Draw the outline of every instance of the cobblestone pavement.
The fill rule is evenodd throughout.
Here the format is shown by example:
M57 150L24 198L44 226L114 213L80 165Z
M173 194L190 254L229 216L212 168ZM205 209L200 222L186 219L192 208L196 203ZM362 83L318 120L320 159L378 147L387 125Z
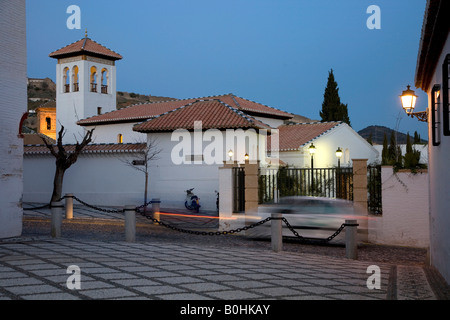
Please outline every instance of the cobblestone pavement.
M49 209L25 211L23 237L0 241L0 300L17 299L45 300L54 299L94 299L207 300L441 300L450 298L448 286L434 269L426 266L426 251L418 249L368 245L358 246L358 260L345 259L345 248L339 245L307 245L292 241L284 243L282 252L272 252L269 241L255 241L239 235L202 236L182 233L154 224L143 216L137 216L137 229L136 242L125 242L123 216L119 214L105 214L83 207L77 207L72 220L64 220L61 238L55 239L50 237ZM179 212L175 215L162 215L161 219L179 227L190 227L194 229L212 230L218 226L215 217L188 219ZM80 289L70 289L74 274L68 272L68 267L74 265L80 268ZM369 266L379 267L379 279L374 272Z

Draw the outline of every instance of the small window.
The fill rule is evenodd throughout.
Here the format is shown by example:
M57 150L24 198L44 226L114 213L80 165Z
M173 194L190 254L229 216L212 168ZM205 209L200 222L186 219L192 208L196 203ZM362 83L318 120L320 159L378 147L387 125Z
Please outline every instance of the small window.
M91 74L90 78L91 88L91 92L97 92L97 69L94 65L92 68L91 66Z
M109 78L108 74L108 70L106 69L102 69L101 74L101 93L106 94L108 93L108 78Z
M441 128L440 121L440 87L439 85L435 85L432 90L431 95L431 118L432 124L431 128L432 132L432 145L435 146L439 146L440 144L440 132Z
M79 92L79 70L78 66L74 66L73 69L72 75L73 79L73 91L75 92Z
M117 138L117 142L120 144L124 143L123 142L123 135L122 134L118 134Z
M102 114L102 107L97 107L97 114L100 115Z
M68 67L65 67L63 73L63 85L64 91L62 92L66 93L70 92L70 74L69 76L70 71Z
M51 119L50 117L46 117L46 120L47 130L51 130Z

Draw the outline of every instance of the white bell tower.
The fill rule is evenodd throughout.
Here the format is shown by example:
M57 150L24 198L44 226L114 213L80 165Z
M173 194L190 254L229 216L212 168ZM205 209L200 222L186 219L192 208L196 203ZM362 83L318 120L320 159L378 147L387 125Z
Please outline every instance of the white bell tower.
M115 61L122 59L122 56L90 39L86 33L86 37L50 54L49 57L57 59L56 76L56 107L57 135L62 126L64 126L66 133L63 140L64 144L73 144L81 140L84 135L84 128L76 124L78 121L84 119L100 114L116 110L116 70Z

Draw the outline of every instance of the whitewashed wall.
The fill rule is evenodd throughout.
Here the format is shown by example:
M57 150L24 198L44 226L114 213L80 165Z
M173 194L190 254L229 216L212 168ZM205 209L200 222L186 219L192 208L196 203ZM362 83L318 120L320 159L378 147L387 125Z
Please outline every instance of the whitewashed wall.
M430 234L429 229L429 209L428 174L426 170L422 172L414 174L407 170L401 170L395 174L391 166L382 166L382 201L383 213L381 217L374 217L369 222L369 241L375 243L381 244L428 248L430 243L429 238Z
M450 284L450 198L449 194L450 184L450 172L449 168L450 150L450 136L443 136L442 121L441 119L440 135L441 137L441 142L439 146L433 146L429 143L429 153L430 197L430 216L431 214L430 227L431 242L430 249L431 263L435 266ZM431 90L434 84L442 84L442 64L446 55L450 53L450 38L448 35L440 57L437 62L436 69L431 79L431 86L428 92L428 106L431 107ZM428 122L429 134L429 141L431 141L431 121ZM442 118L442 102L441 102L440 114Z
M316 148L316 153L314 156L314 168L321 168L336 167L338 164L337 159L335 154L337 149L341 148L343 155L341 159L341 166L352 166L352 159L368 159L369 164L375 161L378 156L378 152L364 139L349 126L344 123L322 135L312 141ZM299 151L280 151L280 159L291 166L298 167L311 167L311 157L308 150L310 145L309 144Z
M112 124L93 126L85 126L84 129L89 130L95 128L93 135L93 143L99 144L100 143L118 143L118 135L121 134L123 139L123 143L140 143L145 142L147 138L146 134L140 133L132 130L133 126L137 123L119 123L117 124Z
M95 205L118 206L143 204L144 198L144 174L136 170L125 164L122 160L133 159L133 154L82 154L74 165L67 170L64 178L63 189L63 195L67 193L72 193L79 198L87 203ZM55 170L55 158L50 155L24 155L24 202L49 203L53 189L53 181Z
M22 168L23 140L18 138L18 129L22 114L26 112L27 100L26 31L26 13L25 0L16 1L2 1L0 12L0 65L0 98L1 102L0 109L2 115L0 121L0 238L6 238L20 236L22 232L22 211L21 202L23 186L22 179Z

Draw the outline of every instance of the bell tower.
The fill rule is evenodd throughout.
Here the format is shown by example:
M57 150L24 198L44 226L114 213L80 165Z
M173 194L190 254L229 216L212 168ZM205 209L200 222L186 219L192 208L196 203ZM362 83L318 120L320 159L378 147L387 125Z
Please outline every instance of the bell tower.
M103 113L116 110L116 70L115 61L122 59L122 56L90 39L86 32L85 37L80 40L51 53L49 56L57 60L56 73L56 108L57 134L63 125L67 133L64 138L64 143L71 144L81 141L84 131L83 127L77 125L77 121Z

